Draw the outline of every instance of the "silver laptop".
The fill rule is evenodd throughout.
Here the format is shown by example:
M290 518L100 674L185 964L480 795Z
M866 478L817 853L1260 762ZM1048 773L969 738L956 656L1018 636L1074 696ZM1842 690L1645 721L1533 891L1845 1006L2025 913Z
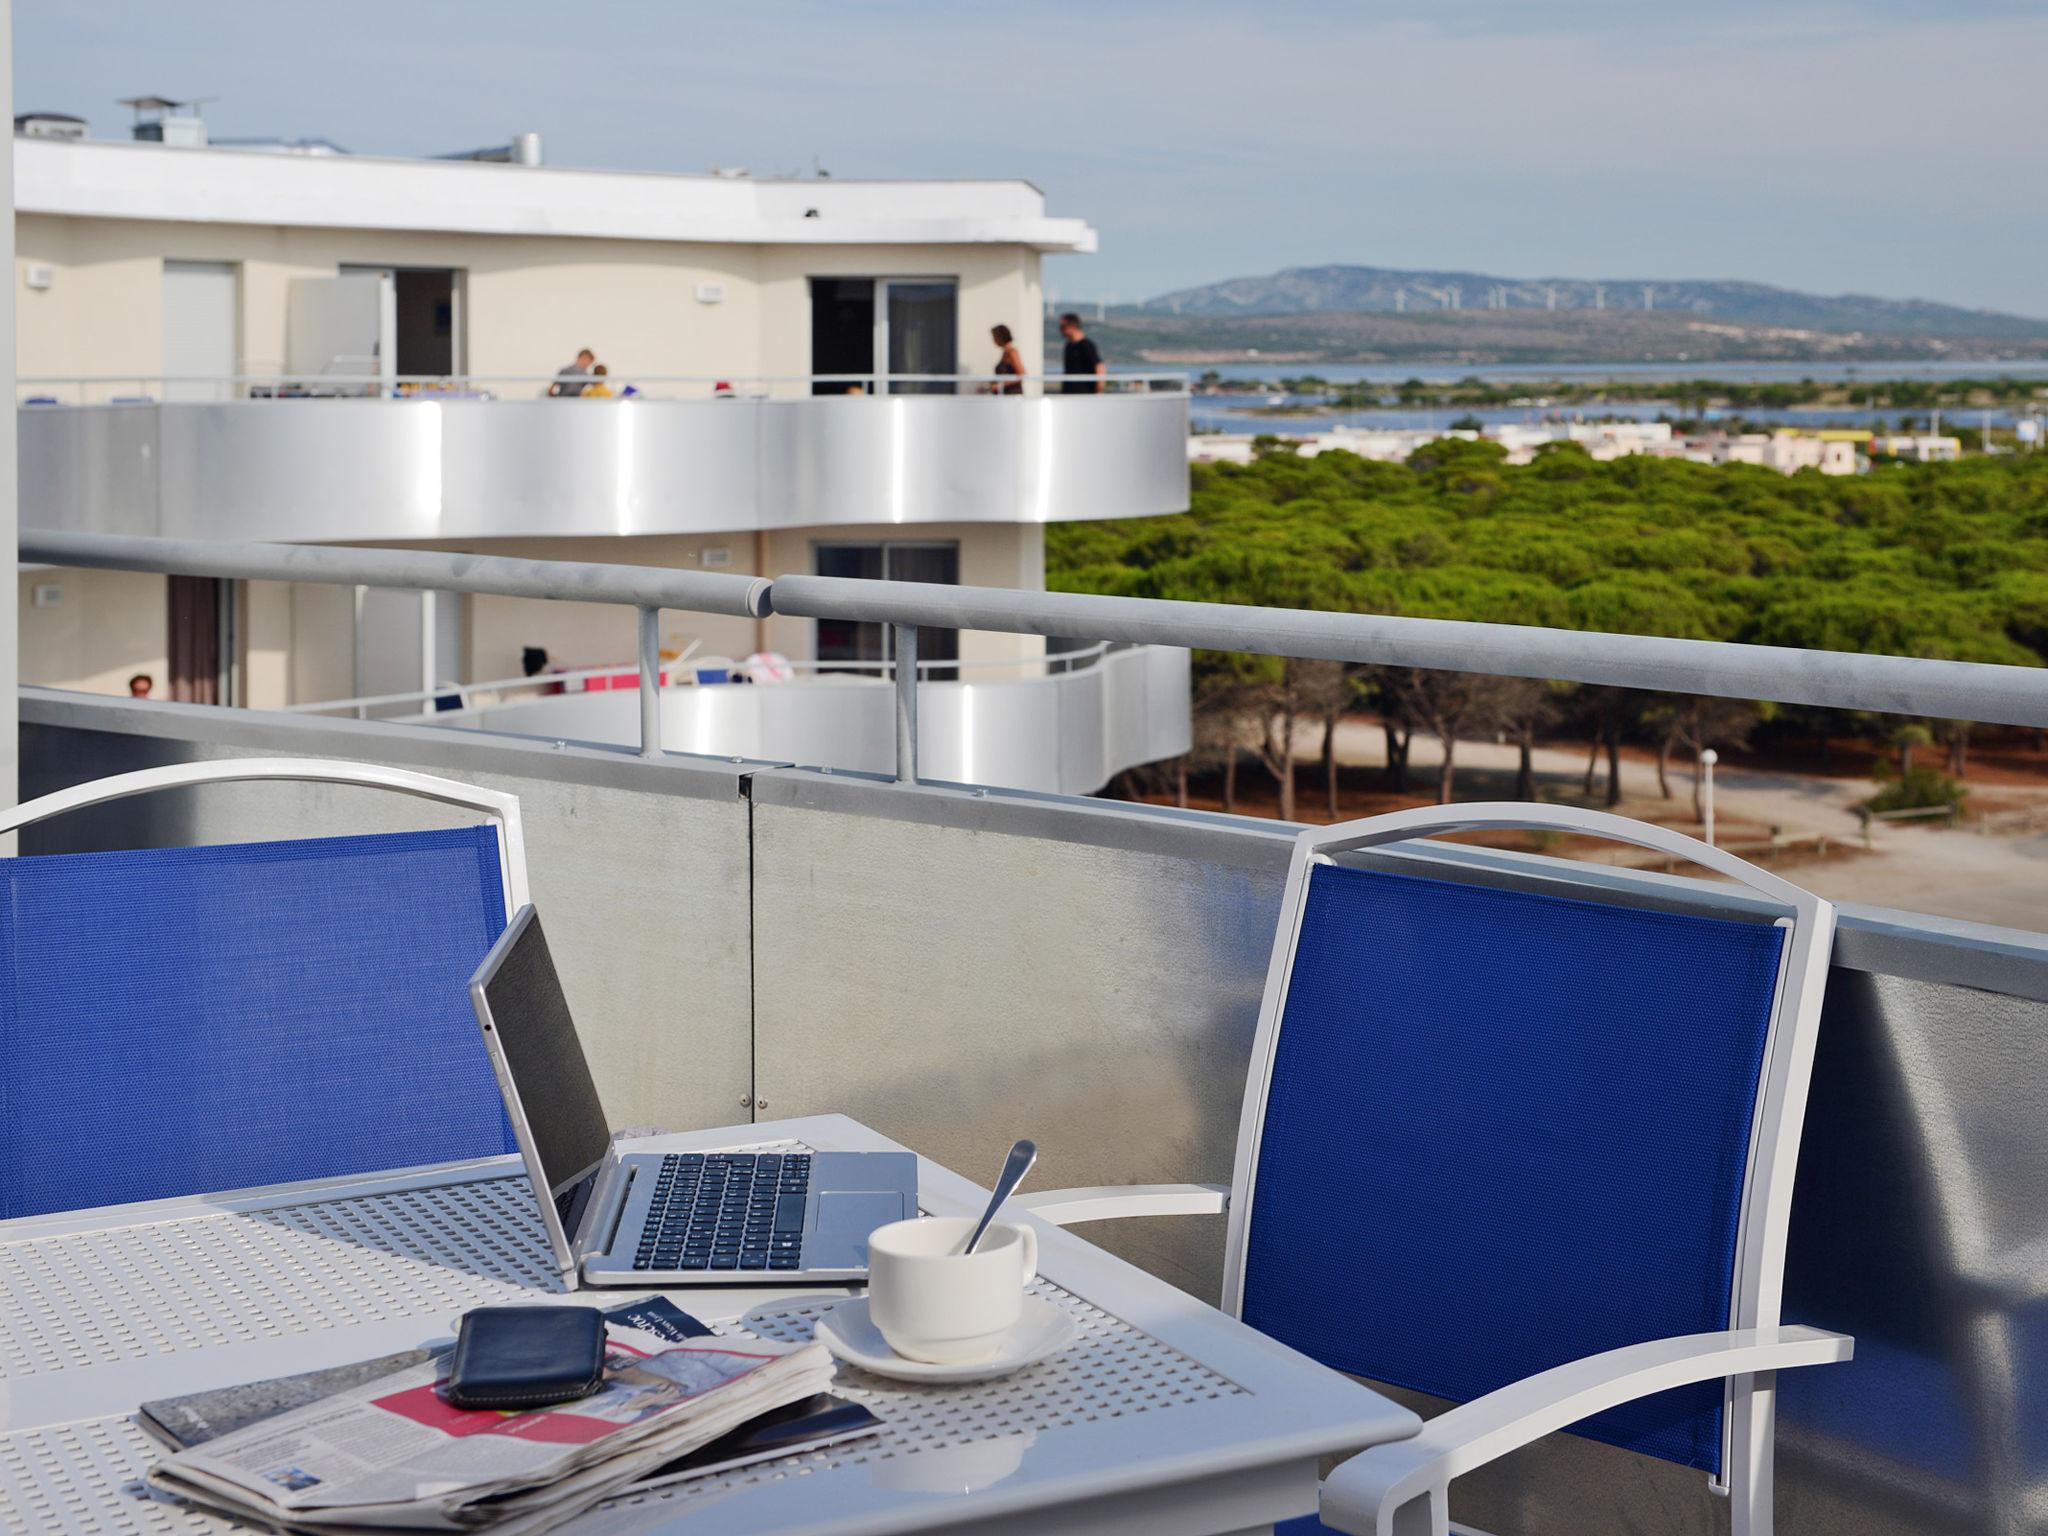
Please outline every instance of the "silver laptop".
M472 1001L561 1273L569 1285L677 1286L860 1280L867 1276L867 1237L876 1227L917 1214L916 1158L906 1152L619 1153L615 1148L534 907L520 909L469 983Z

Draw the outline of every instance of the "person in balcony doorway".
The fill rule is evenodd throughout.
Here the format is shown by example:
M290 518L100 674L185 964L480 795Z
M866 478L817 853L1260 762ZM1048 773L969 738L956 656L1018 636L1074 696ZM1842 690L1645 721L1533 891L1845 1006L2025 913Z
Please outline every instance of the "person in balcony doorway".
M1060 317L1060 331L1065 340L1063 356L1063 372L1068 378L1062 387L1065 394L1101 393L1106 387L1106 365L1097 346L1086 334L1080 316L1070 311Z
M522 671L525 677L532 678L560 670L552 662L547 649L537 646L524 646L521 655ZM547 694L560 694L564 687L559 683L553 683L535 691Z
M591 370L591 382L582 388L583 396L587 398L612 398L615 394L610 384L607 365L596 363Z
M132 676L128 682L129 693L132 698L145 699L152 697L153 689L153 679L149 674L139 673Z
M1024 364L1009 326L998 324L991 328L992 339L999 349L999 358L993 370L999 378L1021 378L1025 372ZM988 392L1007 395L1022 394L1021 383L1002 383L998 382L985 387Z
M576 397L582 394L586 386L582 381L590 374L595 363L595 353L585 347L578 352L574 362L560 370L555 381L549 387L547 392L550 397Z

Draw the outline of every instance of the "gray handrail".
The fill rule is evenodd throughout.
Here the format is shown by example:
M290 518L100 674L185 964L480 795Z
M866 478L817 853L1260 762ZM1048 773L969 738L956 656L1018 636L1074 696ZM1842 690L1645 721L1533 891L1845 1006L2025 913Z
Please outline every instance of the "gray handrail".
M2032 727L2048 729L2048 669L1432 619L798 575L771 578L447 553L27 531L20 535L20 558L54 564L226 577L454 591L620 604L651 612L666 608L753 617L775 614L890 624L903 631L921 626L1095 639L1512 676ZM642 655L643 755L659 755L658 675ZM914 695L899 702L899 777L914 773ZM908 668L898 671L899 692L916 688Z
M20 559L66 566L134 570L216 577L461 592L685 610L742 617L762 617L768 613L768 578L630 565L536 560L462 553L24 530L20 536Z
M1056 635L1508 676L2048 728L2048 669L1450 620L797 575L774 578L771 597L777 614L1029 634Z
M641 757L661 755L657 614L665 608L756 618L770 611L767 578L620 565L543 561L447 552L336 548L327 546L148 538L137 536L29 531L19 538L19 559L76 567L138 570L187 575L468 593L630 605L638 611Z

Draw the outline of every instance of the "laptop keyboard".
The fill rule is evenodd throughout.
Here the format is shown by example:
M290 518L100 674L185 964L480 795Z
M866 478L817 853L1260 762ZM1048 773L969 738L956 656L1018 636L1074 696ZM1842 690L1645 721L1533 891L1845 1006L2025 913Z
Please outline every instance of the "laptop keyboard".
M798 1269L811 1168L810 1154L690 1154L664 1155L634 1261L635 1270L710 1270L769 1271Z

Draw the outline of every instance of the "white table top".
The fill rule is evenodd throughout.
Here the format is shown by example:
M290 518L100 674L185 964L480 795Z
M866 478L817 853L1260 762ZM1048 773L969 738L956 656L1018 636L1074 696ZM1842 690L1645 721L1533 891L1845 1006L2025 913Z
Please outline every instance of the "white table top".
M553 1289L547 1245L517 1158L0 1222L0 1531L222 1532L225 1526L124 1490L159 1451L129 1417L141 1401L354 1361L450 1335L462 1311ZM574 1524L577 1536L665 1531L839 1535L940 1529L1219 1532L1254 1527L1313 1510L1318 1457L1414 1434L1414 1415L1068 1233L1041 1223L1040 1293L1077 1315L1081 1337L1058 1357L994 1383L909 1387L842 1366L836 1390L865 1402L887 1422L880 1435L613 1502ZM721 1331L800 1340L817 1314L849 1292L752 1286L673 1289L666 1294ZM645 1139L634 1150L738 1148L797 1143L819 1150L893 1149L894 1142L836 1115ZM920 1202L932 1214L975 1214L987 1196L966 1179L921 1159ZM604 1304L636 1293L609 1289L561 1295L563 1302Z

